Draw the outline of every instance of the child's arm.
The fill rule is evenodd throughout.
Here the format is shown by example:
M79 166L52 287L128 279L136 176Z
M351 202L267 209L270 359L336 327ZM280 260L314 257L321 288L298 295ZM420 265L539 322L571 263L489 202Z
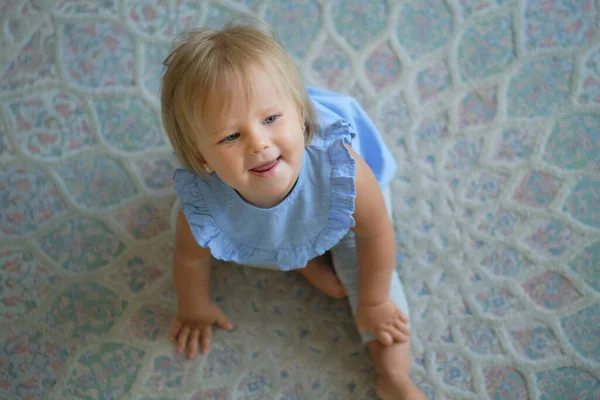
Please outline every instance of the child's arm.
M374 334L385 344L390 344L394 341L405 341L409 333L406 316L400 312L390 298L389 293L392 274L396 264L395 237L394 229L387 210L381 189L371 169L357 153L350 149L351 154L356 162L356 193L354 217L355 221L354 228L359 269L359 297L357 315L357 323L360 329L370 331Z
M188 346L190 359L195 357L200 341L202 353L206 353L210 347L211 326L215 323L225 329L231 329L231 324L218 307L210 301L209 284L211 264L211 257L210 250L199 246L195 240L185 217L180 210L177 217L175 245L173 260L173 276L175 289L177 294L178 312L169 338L176 343L178 352L183 352Z
M178 300L178 305L194 308L209 301L209 283L211 263L211 255L210 250L199 246L195 240L185 217L181 210L179 209L176 224L176 228L175 245L173 257L173 278Z

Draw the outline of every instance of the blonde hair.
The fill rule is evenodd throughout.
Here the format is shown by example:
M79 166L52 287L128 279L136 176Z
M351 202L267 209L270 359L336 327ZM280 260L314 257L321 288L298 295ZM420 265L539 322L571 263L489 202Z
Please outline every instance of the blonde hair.
M299 74L283 47L272 34L253 26L230 23L220 30L208 29L192 29L174 47L163 63L165 67L162 79L161 96L161 112L164 126L176 154L185 168L203 174L204 159L200 153L197 141L203 130L203 124L209 104L219 109L226 104L228 95L236 85L241 85L248 97L248 89L251 85L250 67L257 64L271 72L278 74L285 93L296 105L300 111L304 121L305 144L309 144L316 130L316 115L311 101Z

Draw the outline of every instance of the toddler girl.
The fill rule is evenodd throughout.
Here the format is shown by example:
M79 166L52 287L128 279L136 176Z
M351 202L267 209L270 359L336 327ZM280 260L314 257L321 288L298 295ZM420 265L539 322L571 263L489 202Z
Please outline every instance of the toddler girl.
M305 87L282 46L269 34L255 27L230 25L222 30L199 29L190 31L165 60L161 102L164 125L175 152L185 168L175 171L174 180L180 208L177 215L173 273L179 307L170 337L180 352L187 350L190 358L209 349L212 324L231 330L232 325L209 297L210 257L260 267L275 266L283 271L298 270L320 289L334 297L348 296L359 331L371 354L377 373L377 393L384 399L425 398L409 378L409 335L406 298L396 272L395 236L382 190L392 179L396 166L372 122L353 99L329 92ZM330 268L328 259L332 262L337 276Z

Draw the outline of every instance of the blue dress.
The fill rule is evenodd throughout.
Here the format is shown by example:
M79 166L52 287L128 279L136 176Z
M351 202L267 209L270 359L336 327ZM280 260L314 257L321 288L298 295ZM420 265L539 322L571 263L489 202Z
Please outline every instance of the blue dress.
M214 174L205 177L183 169L176 170L174 174L175 188L181 209L187 220L193 235L200 246L209 248L214 258L248 265L270 267L274 265L285 271L304 267L308 261L331 250L335 269L348 292L351 305L355 309L358 292L358 267L353 235L349 228L354 227L355 162L345 144L351 143L352 147L369 165L381 187L387 186L395 173L396 163L372 121L354 99L331 92L307 87L308 92L317 113L317 131L311 143L306 147L298 180L292 191L282 202L271 208L258 208L244 201L235 190L227 185ZM408 313L403 290L395 272L391 294L401 310Z
M307 88L317 113L317 131L312 142L306 147L299 178L293 190L280 204L268 209L258 208L244 201L233 188L229 187L214 174L209 177L203 177L187 170L177 169L174 174L175 188L183 212L197 241L201 246L210 248L212 255L218 259L246 264L278 265L282 270L302 268L311 259L326 252L339 242L354 224L353 218L355 191L355 162L344 144L351 143L354 150L363 157L374 173L381 186L387 186L395 171L396 165L373 123L354 99L326 91Z

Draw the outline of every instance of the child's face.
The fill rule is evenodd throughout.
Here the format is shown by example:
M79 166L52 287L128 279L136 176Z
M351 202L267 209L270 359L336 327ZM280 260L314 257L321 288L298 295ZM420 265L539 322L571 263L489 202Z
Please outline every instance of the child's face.
M227 184L237 190L245 200L259 207L271 207L279 203L291 190L300 172L304 150L303 120L297 106L283 91L276 88L276 80L261 68L251 68L253 85L247 102L243 90L233 94L228 102L228 107L210 114L208 119L204 124L206 131L199 140L200 151L209 167Z

